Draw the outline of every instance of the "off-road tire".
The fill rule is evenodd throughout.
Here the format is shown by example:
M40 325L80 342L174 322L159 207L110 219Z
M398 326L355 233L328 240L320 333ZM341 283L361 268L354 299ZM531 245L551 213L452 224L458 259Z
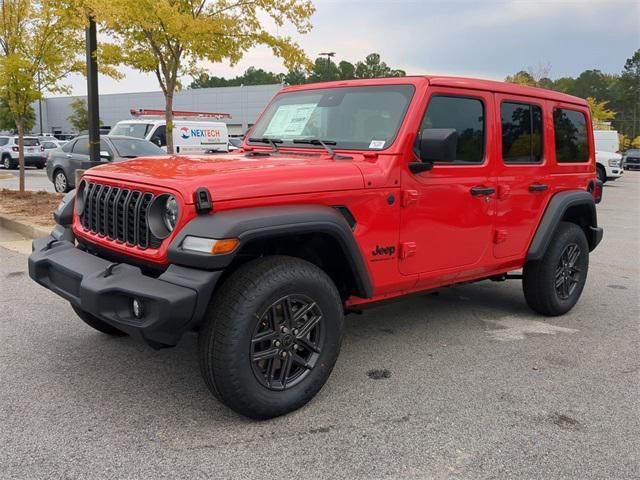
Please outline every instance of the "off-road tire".
M126 336L126 333L112 326L93 315L79 308L72 304L71 306L75 312L80 318L81 320L94 329L106 334L114 336Z
M546 316L556 316L561 315L571 310L578 300L584 287L588 271L589 259L589 247L584 231L576 224L568 222L560 222L544 255L541 260L528 262L524 267L523 276L523 289L526 301L530 308L539 313ZM566 298L562 298L556 287L557 276L562 268L560 264L563 253L572 245L576 245L580 250L575 266L580 270L575 272L577 281L574 288Z
M607 176L606 171L604 167L600 165L596 165L596 175L598 180L602 181L603 185L607 180Z
M343 335L343 306L337 289L326 273L311 263L297 258L282 256L271 256L257 259L244 264L229 277L215 294L199 334L199 360L201 372L209 389L220 401L236 412L253 419L268 419L288 413L302 407L316 395L328 379L338 357ZM252 357L252 342L268 311L275 301L302 295L311 300L321 311L321 349L315 358L314 366L295 383L278 391L271 389L255 371L255 362Z

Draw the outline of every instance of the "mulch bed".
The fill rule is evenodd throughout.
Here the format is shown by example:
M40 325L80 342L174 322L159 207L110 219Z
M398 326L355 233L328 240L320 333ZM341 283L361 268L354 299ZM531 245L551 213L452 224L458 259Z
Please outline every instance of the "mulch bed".
M0 214L8 215L15 219L40 226L51 227L55 224L52 217L53 212L58 206L64 194L52 193L42 191L36 192L20 192L15 190L3 189L0 192Z

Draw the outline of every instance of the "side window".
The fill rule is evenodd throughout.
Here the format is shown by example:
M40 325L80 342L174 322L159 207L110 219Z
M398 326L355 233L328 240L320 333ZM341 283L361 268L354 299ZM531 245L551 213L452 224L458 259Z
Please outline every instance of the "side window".
M158 146L162 147L166 146L166 126L164 125L159 125L153 134L151 138L151 141L157 144L156 138L160 141Z
M557 108L553 113L554 121L555 145L556 159L558 163L572 163L587 162L589 157L589 147L587 133L587 123L586 116L581 112L573 110Z
M530 104L510 102L502 102L501 107L502 149L503 162L508 163L541 163L543 149L542 136L543 130L542 112L539 106Z
M9 140L8 138L4 137L0 137L0 146L3 146L8 144Z
M70 141L68 142L62 146L62 151L68 153L72 151L72 147L75 145L76 141Z
M457 147L455 164L473 163L477 164L482 163L484 156L485 132L485 123L484 106L482 101L474 98L436 95L431 98L420 128L420 135L424 129L455 129L457 133Z
M73 153L76 154L85 155L89 155L89 142L88 137L84 138L81 138L77 140L73 147Z

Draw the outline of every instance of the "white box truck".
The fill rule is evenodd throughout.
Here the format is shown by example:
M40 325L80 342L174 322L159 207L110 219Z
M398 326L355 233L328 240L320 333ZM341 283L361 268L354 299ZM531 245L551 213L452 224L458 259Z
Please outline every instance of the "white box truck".
M229 114L219 113L190 112L174 111L173 145L175 153L184 155L223 152L228 152L228 132L227 125L219 120L223 118L230 118ZM165 112L161 110L131 109L133 119L120 121L110 130L109 135L122 135L146 139L166 150L166 129Z
M619 133L615 130L593 130L595 146L596 151L609 152L619 153L620 148L619 145Z

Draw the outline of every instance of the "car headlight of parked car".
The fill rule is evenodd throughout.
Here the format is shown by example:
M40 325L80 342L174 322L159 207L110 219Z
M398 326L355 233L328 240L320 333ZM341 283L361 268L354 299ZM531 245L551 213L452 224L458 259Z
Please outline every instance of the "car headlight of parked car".
M608 165L611 167L619 167L621 163L621 160L617 159L609 159L608 161Z

